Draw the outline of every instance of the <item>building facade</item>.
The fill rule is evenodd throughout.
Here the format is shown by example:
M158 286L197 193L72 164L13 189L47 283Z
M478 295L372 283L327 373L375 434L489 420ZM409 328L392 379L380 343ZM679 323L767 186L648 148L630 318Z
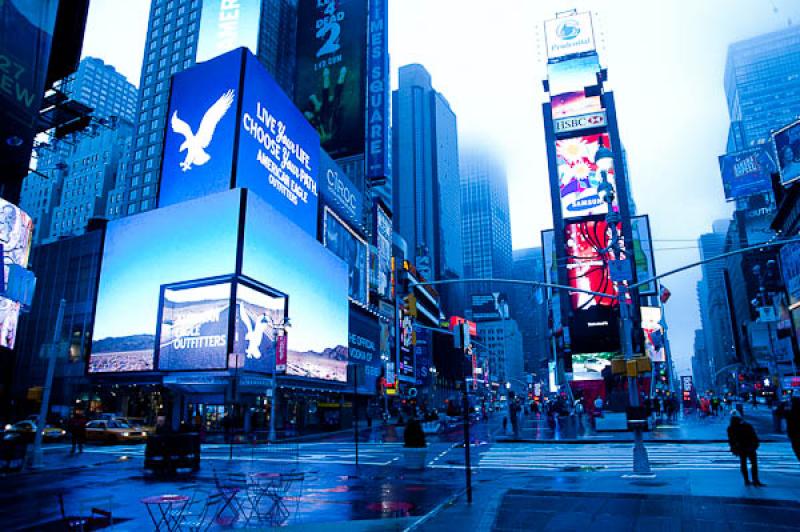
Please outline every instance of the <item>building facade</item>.
M517 391L523 391L525 386L524 358L523 337L517 322L513 319L502 319L477 323L478 342L477 347L478 359L488 359L489 379L490 383L500 383L502 387L509 382L511 388Z
M546 374L549 351L548 338L549 338L547 308L541 289L537 289L525 287L516 287L511 293L511 304L510 309L511 315L518 322L523 341L525 371L543 376ZM543 254L541 248L526 248L513 251L512 279L544 282Z
M459 178L457 124L455 114L444 97L433 88L430 75L422 65L411 64L399 68L399 89L393 92L393 227L407 242L417 269L425 279L445 279L462 277L463 271L462 261L461 206L452 200L459 194ZM444 306L451 313L459 311L464 305L459 290L442 290Z

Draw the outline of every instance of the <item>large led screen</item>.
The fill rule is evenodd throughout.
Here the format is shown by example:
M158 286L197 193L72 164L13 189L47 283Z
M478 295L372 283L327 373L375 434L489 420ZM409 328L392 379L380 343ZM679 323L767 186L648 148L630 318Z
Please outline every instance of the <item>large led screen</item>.
M556 141L556 154L562 215L564 219L597 215L603 215L608 213L608 206L599 196L598 187L602 181L602 176L595 163L595 155L601 144L606 147L610 146L610 141L607 133L580 136ZM616 187L614 167L607 171L607 180ZM617 202L615 198L614 206L616 211Z
M365 72L367 49L367 9L366 0L301 0L298 5L297 28L297 65L295 89L295 100L307 119L318 131L323 148L335 159L365 152Z
M553 118L560 118L602 111L602 106L599 93L589 96L587 94L587 87L594 87L599 84L598 75L600 71L600 66L596 55L590 55L547 65L549 91Z
M278 337L281 333L285 316L286 298L281 295L269 293L238 283L236 294L236 317L234 335L234 353L244 355L243 364L239 365L247 370L262 372L272 372L275 365ZM278 373L285 371L285 368L278 367Z
M203 62L239 47L248 47L254 55L258 52L259 30L262 0L203 0L197 44L196 62Z
M785 185L799 178L800 178L800 120L784 128L773 134L773 141L777 157L778 166L780 174L781 183Z
M242 56L240 52L232 52L186 70L173 76L171 95L166 127L159 194L159 206L166 206L232 188L232 177L231 172L234 149Z
M113 221L108 224L104 247L89 368L91 373L142 371L153 370L159 302L161 286L233 273L235 268L237 232L241 191L233 190Z
M248 194L242 260L242 273L288 296L287 315L292 325L288 332L288 355L287 374L315 379L347 382L349 304L348 299L348 266L255 194Z
M569 286L608 295L606 296L574 292L570 294L571 314L569 321L572 353L590 353L604 351L615 351L619 349L619 335L615 296L617 292L609 274L608 261L613 259L613 253L607 250L611 239L611 232L606 221L590 221L586 222L567 224L565 228L565 241L567 256L566 268Z
M656 307L640 306L641 321L641 325L644 335L646 353L653 362L666 362L666 357L664 331L661 324L662 314L660 307Z
M364 195L347 176L338 164L327 155L324 150L320 150L320 189L323 202L352 227L360 228L364 226Z
M181 289L166 288L163 293L159 343L158 366L160 370L182 370L223 369L227 368L227 355L231 286L230 282Z
M588 380L603 380L603 371L611 367L611 359L618 353L604 352L590 353L571 355L573 379L581 381Z
M738 152L719 156L720 171L726 200L731 200L771 191L771 174L777 172L777 168L770 150L766 146L761 145Z
M250 189L258 194L286 217L316 238L318 200L319 138L314 130L254 55L247 53L245 78L243 86L242 111L236 171L236 186Z
M644 281L653 278L656 274L651 235L650 234L649 217L646 215L631 217L631 225L633 245L634 251L633 256L635 265L637 282ZM639 288L639 295L657 295L656 282L652 282Z
M326 207L323 215L324 235L323 242L326 248L347 263L349 272L349 287L348 294L351 300L362 305L366 306L368 302L368 293L367 289L368 277L368 248L366 242L355 234L349 227L330 210Z
M28 214L12 203L0 198L0 244L3 254L3 286L7 288L9 280L9 268L11 264L27 267L30 252L33 229L33 222ZM13 349L15 344L16 334L20 310L20 303L4 297L0 297L0 346Z

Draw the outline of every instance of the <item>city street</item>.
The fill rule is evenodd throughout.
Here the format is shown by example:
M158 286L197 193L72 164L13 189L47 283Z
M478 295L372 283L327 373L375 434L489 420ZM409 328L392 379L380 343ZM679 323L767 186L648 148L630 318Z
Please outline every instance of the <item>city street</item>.
M201 472L183 479L157 480L143 474L143 445L88 446L82 455L69 455L69 444L52 444L45 447L45 470L5 476L0 504L7 529L45 530L59 518L58 494L64 494L67 511L80 505L83 499L110 498L118 530L146 529L151 523L140 498L167 493L191 495L196 488L211 488L214 473L303 471L306 477L287 525L291 528L314 529L328 523L347 524L348 528L387 530L414 527L421 530L449 530L455 521L497 530L554 530L565 523L601 524L604 520L624 518L620 529L640 530L644 521L651 530L672 527L676 519L694 521L702 516L736 509L736 519L779 527L800 513L800 466L784 436L767 431L764 409L750 416L763 431L758 460L765 489L742 486L738 459L730 454L724 435L727 419L685 420L672 430L684 435L693 426L697 437L680 443L647 442L654 478L636 478L631 475L631 445L623 442L628 433L609 434L593 440L567 439L561 443L505 442L499 412L487 423L474 424L473 460L475 499L471 507L464 502L464 458L460 426L430 439L424 472L405 469L401 442L402 428L391 426L361 430L358 468L355 464L355 449L351 434L344 431L310 441L265 446L234 445L232 461L226 444L203 445ZM553 502L582 509L567 516ZM526 419L522 426L533 424L534 419ZM762 510L779 506L780 512Z

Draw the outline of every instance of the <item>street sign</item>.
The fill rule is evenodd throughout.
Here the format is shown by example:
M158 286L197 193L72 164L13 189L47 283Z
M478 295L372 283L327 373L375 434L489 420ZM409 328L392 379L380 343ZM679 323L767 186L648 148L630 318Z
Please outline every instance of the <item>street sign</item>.
M758 308L759 317L758 317L757 321L763 323L775 323L779 321L778 313L775 307L771 306L764 306Z
M631 263L632 262L626 259L621 260L611 260L608 262L609 268L609 273L612 281L617 282L631 282L633 278Z

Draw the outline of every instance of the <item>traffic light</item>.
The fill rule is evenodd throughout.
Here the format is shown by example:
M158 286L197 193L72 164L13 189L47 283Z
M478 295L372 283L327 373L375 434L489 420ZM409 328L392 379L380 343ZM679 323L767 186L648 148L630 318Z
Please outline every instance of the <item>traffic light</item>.
M417 307L417 301L416 297L412 292L404 298L405 314L413 318L417 318L418 314Z

